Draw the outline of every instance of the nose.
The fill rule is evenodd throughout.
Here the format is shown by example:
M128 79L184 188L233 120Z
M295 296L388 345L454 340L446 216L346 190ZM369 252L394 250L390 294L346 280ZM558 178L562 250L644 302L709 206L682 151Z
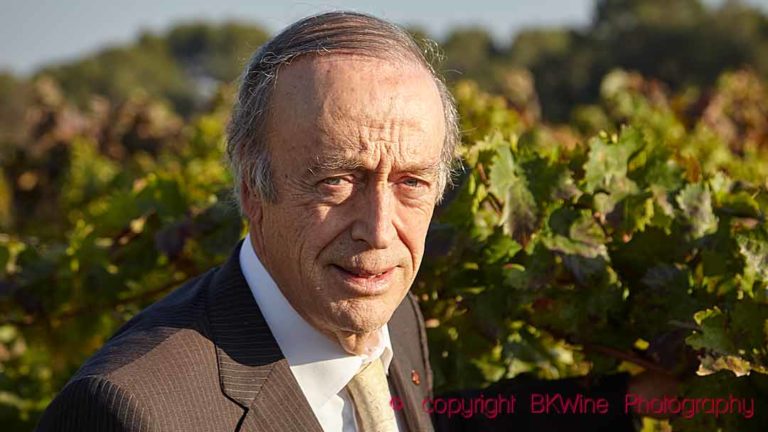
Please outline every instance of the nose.
M395 198L387 183L373 186L361 197L361 203L356 209L358 213L352 226L351 233L353 240L366 241L373 249L385 249L395 240L397 233L394 224Z

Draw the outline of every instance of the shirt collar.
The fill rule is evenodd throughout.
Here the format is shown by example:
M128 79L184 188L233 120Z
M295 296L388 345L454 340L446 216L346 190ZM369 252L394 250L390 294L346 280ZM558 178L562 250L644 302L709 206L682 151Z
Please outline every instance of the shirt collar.
M363 364L380 357L384 366L384 370L388 371L393 354L388 328L386 324L380 329L379 344L370 356L349 354L338 344L321 333L304 320L289 303L255 253L248 234L243 242L239 257L242 271L249 287L292 372L313 410L318 410L343 389L354 376Z

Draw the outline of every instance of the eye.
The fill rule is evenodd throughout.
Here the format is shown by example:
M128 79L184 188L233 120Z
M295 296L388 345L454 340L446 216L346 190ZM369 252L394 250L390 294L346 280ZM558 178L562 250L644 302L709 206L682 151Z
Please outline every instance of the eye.
M404 179L403 184L404 184L409 187L413 188L417 188L418 187L423 186L423 182L421 180L411 177Z
M356 180L353 176L345 175L334 176L325 178L321 180L316 184L321 187L325 187L331 189L337 189L346 188L355 184Z
M325 185L336 186L341 184L343 179L340 177L332 177L324 179L320 182Z

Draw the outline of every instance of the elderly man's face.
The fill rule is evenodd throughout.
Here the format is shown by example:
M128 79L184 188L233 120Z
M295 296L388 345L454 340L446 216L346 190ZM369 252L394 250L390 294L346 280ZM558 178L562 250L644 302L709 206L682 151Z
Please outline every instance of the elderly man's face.
M328 335L371 332L385 324L410 288L421 262L426 234L438 194L438 176L445 129L442 103L436 86L428 72L417 65L345 55L304 57L281 69L272 98L273 103L268 124L272 174L278 201L269 204L250 197L245 209L250 213L252 237L258 254L288 300L308 322Z

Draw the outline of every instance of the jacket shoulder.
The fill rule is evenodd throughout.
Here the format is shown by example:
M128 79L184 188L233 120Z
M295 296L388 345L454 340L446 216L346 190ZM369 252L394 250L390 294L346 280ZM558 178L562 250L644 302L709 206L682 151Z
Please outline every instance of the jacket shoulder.
M229 371L233 365L220 357L222 339L215 336L217 320L225 319L233 328L242 332L247 321L231 316L229 306L246 300L250 294L238 266L239 244L224 264L186 282L166 296L139 313L126 323L94 354L80 368L48 407L39 426L39 430L140 430L179 430L190 431L235 430L241 422L245 406L224 390L223 371ZM238 376L237 392L251 385L247 376Z
M72 381L83 377L94 376L109 377L161 346L167 341L181 332L194 332L204 336L207 331L205 323L205 294L211 278L217 270L213 269L188 281L157 302L144 309L118 329L101 348L88 359L73 377Z
M134 395L103 377L89 376L74 380L69 382L44 413L39 422L36 431L43 432L50 431L73 432L90 431L149 432L152 423L147 409L141 405L138 399Z

